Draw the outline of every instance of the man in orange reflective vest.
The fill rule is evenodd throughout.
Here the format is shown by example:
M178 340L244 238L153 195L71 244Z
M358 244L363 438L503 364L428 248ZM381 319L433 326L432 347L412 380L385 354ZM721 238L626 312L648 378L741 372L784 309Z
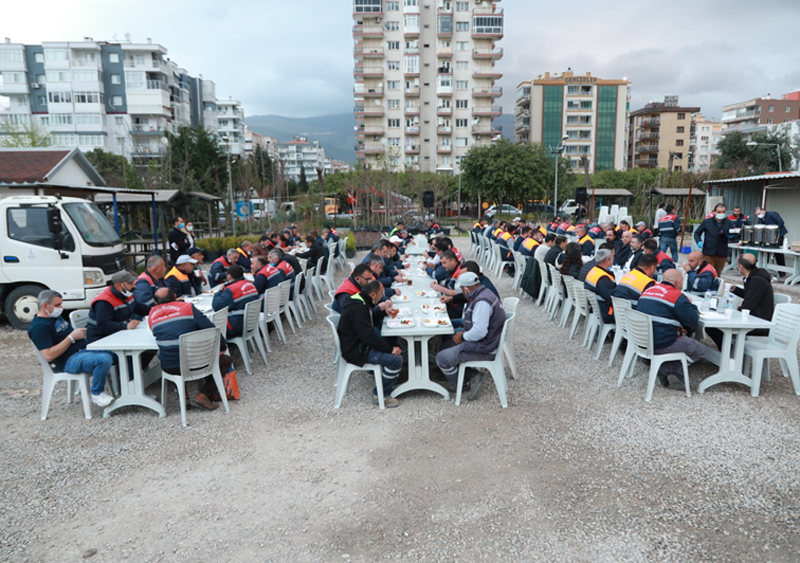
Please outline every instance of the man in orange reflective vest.
M591 235L587 234L585 225L581 224L575 227L574 232L575 236L578 238L578 242L581 246L582 255L587 256L591 256L595 251L595 244L594 239Z
M613 309L611 298L616 288L615 276L609 272L613 261L613 253L609 250L601 249L596 252L595 261L596 265L588 273L584 282L584 288L596 294L601 307L601 315L603 322L607 324L614 323Z
M173 268L169 271L165 277L165 285L172 290L176 298L183 297L194 297L197 293L190 276L193 276L194 268L196 261L187 255L180 255L177 259Z
M657 261L655 255L647 255L640 258L638 266L623 276L618 284L612 296L630 301L633 307L635 308L639 298L644 291L656 283L653 277L655 274L657 266Z

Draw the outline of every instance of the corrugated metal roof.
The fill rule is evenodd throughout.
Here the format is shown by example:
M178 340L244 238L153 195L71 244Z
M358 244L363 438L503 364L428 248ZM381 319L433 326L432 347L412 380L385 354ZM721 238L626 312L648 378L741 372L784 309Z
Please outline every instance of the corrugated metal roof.
M796 172L773 173L762 175L746 177L724 179L718 180L710 180L703 182L706 184L716 184L729 183L753 181L758 181L778 179L783 179L800 178L800 172Z
M655 188L653 192L666 196L689 196L689 188ZM705 192L698 188L694 188L690 191L692 196L704 196Z
M601 189L597 188L599 189L595 189L594 194L595 198L600 197L633 197L633 194L629 190L625 189ZM591 193L588 194L591 196Z

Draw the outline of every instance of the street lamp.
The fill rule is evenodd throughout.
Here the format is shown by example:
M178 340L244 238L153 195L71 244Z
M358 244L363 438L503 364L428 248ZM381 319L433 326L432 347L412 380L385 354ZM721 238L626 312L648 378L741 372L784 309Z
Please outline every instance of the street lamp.
M561 140L560 144L556 147L549 147L550 152L556 155L555 159L555 175L554 198L554 215L558 215L558 207L557 203L558 199L557 197L558 193L558 167L561 154L565 151L565 147L564 142L568 139L568 135L564 135Z
M780 174L782 171L782 164L780 148L780 144L768 143L762 143L751 141L746 143L746 146L752 147L761 145L766 146L770 146L775 147L778 156L779 172Z
M237 236L237 213L234 201L232 181L232 170L231 166L232 162L232 157L228 135L223 135L222 140L226 146L226 152L225 157L227 165L228 175L228 186L231 211L231 216L233 236Z

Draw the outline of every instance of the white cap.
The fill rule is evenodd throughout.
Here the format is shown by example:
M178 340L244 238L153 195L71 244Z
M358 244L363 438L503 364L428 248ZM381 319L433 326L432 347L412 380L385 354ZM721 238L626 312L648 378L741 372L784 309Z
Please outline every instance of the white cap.
M389 241L394 244L402 244L403 240L403 239L398 236L395 235L390 238Z
M190 256L186 255L182 255L180 256L179 256L175 263L177 265L181 265L187 263L197 264L197 260L192 259Z
M521 221L521 217L518 216L514 218L513 221Z
M472 272L465 272L460 275L457 279L455 286L456 289L460 289L462 287L471 287L479 284L480 282L478 275Z

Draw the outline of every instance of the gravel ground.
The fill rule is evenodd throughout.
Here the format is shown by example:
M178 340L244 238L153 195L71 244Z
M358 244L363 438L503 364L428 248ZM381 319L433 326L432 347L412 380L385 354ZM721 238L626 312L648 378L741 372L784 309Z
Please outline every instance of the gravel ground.
M399 408L380 412L369 403L369 377L355 376L340 410L333 410L332 338L322 312L296 335L290 347L275 343L266 369L257 359L254 375L239 374L242 400L232 403L232 413L189 411L187 429L181 427L176 393L169 394L166 419L141 409L120 409L108 419L83 420L80 404L67 405L62 387L58 388L46 422L39 421L41 373L25 334L0 326L4 354L0 388L5 431L0 458L0 560L9 561L349 561L401 559L427 561L796 561L800 558L799 399L774 362L772 382L763 382L761 398L752 398L742 386L721 385L691 397L657 386L652 404L645 403L646 367L640 364L633 379L615 387L622 356L608 369L608 344L599 362L526 299L518 309L515 338L520 377L509 382L509 409L502 409L490 379L476 400L459 407L428 392L404 395ZM702 361L691 368L693 389L714 367ZM511 277L499 281L500 294L510 295ZM468 238L456 241L466 251Z

